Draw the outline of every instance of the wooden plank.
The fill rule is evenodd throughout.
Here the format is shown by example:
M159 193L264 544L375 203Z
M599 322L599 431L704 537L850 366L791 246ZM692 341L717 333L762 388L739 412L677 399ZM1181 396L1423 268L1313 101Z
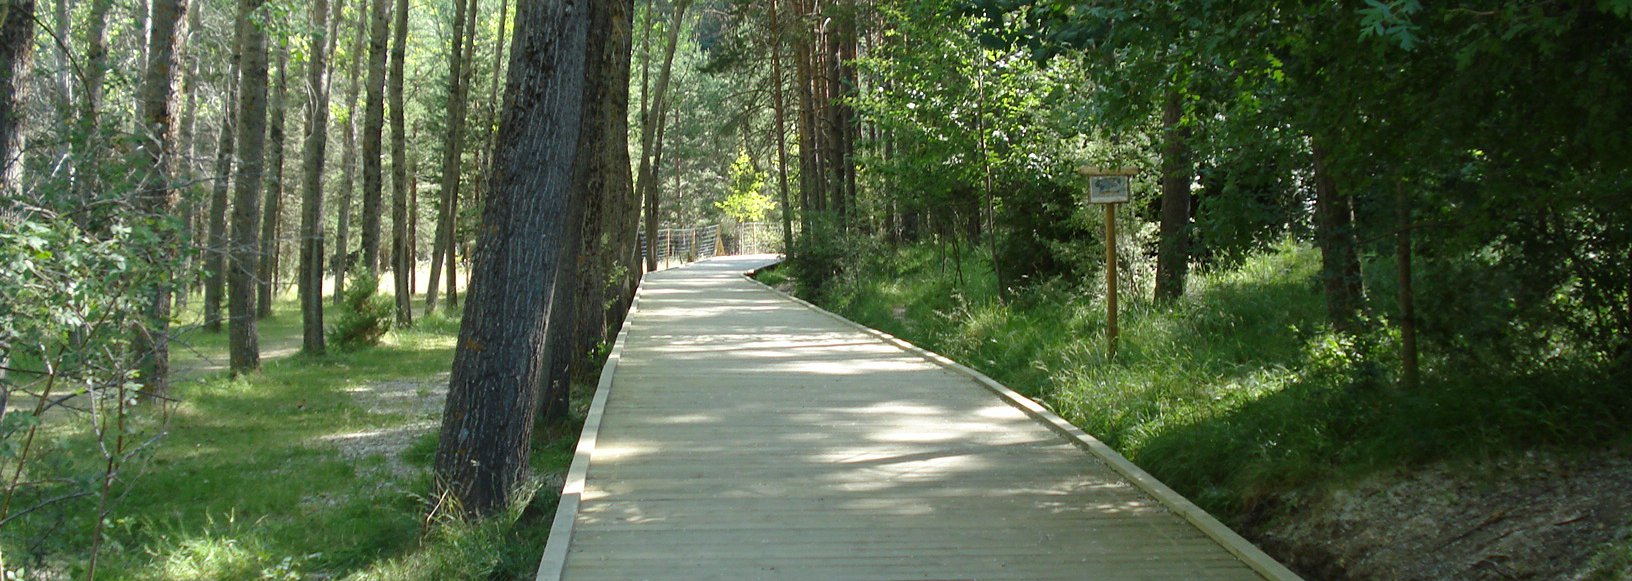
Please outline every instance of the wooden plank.
M1080 445L1178 513L1265 578L1280 580L1296 580L1300 577L1197 506L1156 479L1098 440L1037 403L973 369L883 332L866 327L800 299L761 284L769 290L859 330L921 355L927 359L967 375L981 385L1030 414L1048 427ZM761 283L745 276L746 281Z
M578 451L540 572L539 579L1151 579L1238 579L1270 576L1156 489L1044 418L963 370L908 345L742 279L739 273L754 263L726 259L650 274L641 288L639 313L629 316L613 350L619 362L604 369L585 439Z
M576 450L561 492L556 513L536 577L537 581L559 581L564 571L590 464L597 442L615 371L621 359L633 321L639 309L641 284L637 282L637 290L602 371Z

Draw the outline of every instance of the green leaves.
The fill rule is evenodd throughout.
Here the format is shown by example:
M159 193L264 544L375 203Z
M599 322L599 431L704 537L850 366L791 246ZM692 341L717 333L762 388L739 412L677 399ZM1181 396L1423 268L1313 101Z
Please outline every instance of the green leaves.
M1413 50L1420 44L1417 25L1411 20L1411 16L1422 10L1419 0L1366 0L1367 6L1358 11L1362 18L1361 38L1377 37L1391 43L1407 51Z
M775 207L775 202L763 192L766 181L766 173L754 166L746 151L739 149L739 154L730 168L730 188L725 198L715 203L716 207L722 211L730 218L739 222L756 222L765 220L770 210Z

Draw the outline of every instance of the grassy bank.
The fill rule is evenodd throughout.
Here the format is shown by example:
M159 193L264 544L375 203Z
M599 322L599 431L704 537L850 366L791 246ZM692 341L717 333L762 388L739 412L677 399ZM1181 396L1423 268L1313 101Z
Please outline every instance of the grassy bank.
M514 513L473 525L425 514L432 501L430 466L458 321L434 316L409 329L389 332L379 347L315 358L295 354L267 359L263 372L234 380L211 368L225 358L225 335L190 331L178 362L194 378L177 386L178 398L164 438L120 480L97 571L98 579L304 579L308 578L415 579L530 578L547 535L558 486L543 483L565 472L578 429L570 425L540 436L533 461L541 482ZM1 541L8 569L25 568L31 578L84 578L95 506L93 498L55 504L11 526ZM278 315L261 323L263 352L299 344L299 308L289 300L279 303ZM57 425L51 439L68 448L89 445L80 421ZM54 466L62 474L95 473L95 466ZM154 409L139 413L136 419L158 429ZM100 456L82 453L58 455L90 461Z
M1323 326L1323 303L1317 287L1318 251L1287 242L1227 270L1195 274L1186 297L1170 307L1150 303L1148 289L1124 288L1119 357L1106 358L1101 281L1052 281L1018 293L1007 302L997 300L989 261L968 256L959 270L946 253L924 246L906 248L887 258L856 263L817 291L801 290L827 308L961 361L1039 400L1219 516L1238 522L1261 517L1283 493L1339 484L1382 471L1442 460L1480 460L1540 447L1565 452L1626 445L1632 420L1632 396L1605 371L1567 366L1518 373L1474 371L1429 354L1423 389L1405 392L1395 386L1396 355L1388 331L1358 338L1332 333Z

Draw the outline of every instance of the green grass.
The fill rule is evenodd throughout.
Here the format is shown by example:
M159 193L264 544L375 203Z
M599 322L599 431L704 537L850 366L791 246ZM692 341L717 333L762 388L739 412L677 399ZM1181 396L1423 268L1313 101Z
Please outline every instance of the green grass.
M434 316L411 329L392 331L377 348L313 357L298 354L266 359L263 371L236 380L214 371L177 386L177 404L165 438L122 480L97 574L101 579L176 579L301 578L416 579L530 578L547 535L557 491L534 484L513 512L472 524L441 518L426 521L435 433L418 436L401 454L407 472L386 469L387 459L378 456L346 457L334 442L350 437L439 423L440 407L429 413L368 409L348 390L386 381L428 381L449 371L458 321ZM95 501L88 498L62 504L19 523L0 543L10 567L39 568L28 555L44 555L44 566L81 578L88 552ZM533 460L536 474L563 473L570 462L578 427L569 424L539 435ZM284 299L275 316L260 323L263 352L299 347L299 308ZM181 366L202 367L224 359L225 335L197 332L186 335L190 348L177 359ZM65 450L84 449L90 439L68 424L55 428ZM89 472L71 462L58 467L66 473ZM146 410L137 420L156 427ZM60 456L87 459L95 456L81 453Z
M1454 356L1428 353L1423 388L1408 392L1395 387L1396 346L1388 328L1357 338L1332 333L1322 325L1325 310L1317 286L1319 252L1299 244L1286 243L1250 258L1234 269L1194 274L1185 298L1170 306L1152 304L1148 288L1124 294L1118 358L1106 357L1102 281L1053 281L1019 293L1006 303L996 300L990 263L978 256L967 259L961 285L945 254L925 246L904 248L897 256L858 263L824 287L816 301L840 314L959 360L1040 401L1214 513L1238 522L1263 516L1261 510L1289 491L1341 484L1363 476L1439 460L1476 460L1534 448L1585 450L1632 441L1632 396L1611 371L1564 365L1515 373L1462 367Z

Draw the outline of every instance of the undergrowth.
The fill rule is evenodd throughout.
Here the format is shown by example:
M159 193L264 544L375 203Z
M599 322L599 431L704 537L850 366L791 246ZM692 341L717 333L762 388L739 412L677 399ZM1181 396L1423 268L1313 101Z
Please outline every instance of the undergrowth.
M177 386L179 400L165 438L140 471L120 479L119 501L97 571L98 579L531 579L546 538L559 491L543 482L567 471L578 429L574 422L537 435L533 463L536 480L510 513L472 523L426 514L432 503L431 462L440 407L432 414L370 409L351 392L384 382L411 381L435 385L450 367L459 320L433 315L414 327L386 332L377 347L313 357L298 354L269 358L261 372L233 380L216 371ZM92 513L85 500L60 503L9 526L0 543L9 570L24 569L26 578L82 578L89 537L84 521ZM399 456L406 473L386 466L397 459L374 455L347 457L340 448L348 440L402 431L424 430ZM283 300L274 317L262 321L263 348L292 352L300 339L299 312L293 301ZM204 367L225 352L224 335L191 332L181 364Z
M1087 281L1052 280L1014 293L1006 303L997 299L989 261L967 255L960 274L944 251L928 246L908 247L888 258L860 261L822 285L816 301L845 316L961 361L1038 400L1216 514L1238 522L1259 517L1280 494L1295 489L1333 485L1378 472L1442 460L1476 460L1534 448L1573 450L1627 443L1632 420L1632 393L1615 370L1564 362L1518 370L1459 365L1455 357L1427 354L1422 388L1410 392L1396 387L1395 332L1383 321L1373 333L1357 337L1335 333L1323 325L1323 301L1318 289L1319 252L1291 241L1245 259L1238 267L1194 274L1186 297L1171 306L1152 304L1148 289L1124 289L1117 360L1108 359L1104 338L1103 278Z

